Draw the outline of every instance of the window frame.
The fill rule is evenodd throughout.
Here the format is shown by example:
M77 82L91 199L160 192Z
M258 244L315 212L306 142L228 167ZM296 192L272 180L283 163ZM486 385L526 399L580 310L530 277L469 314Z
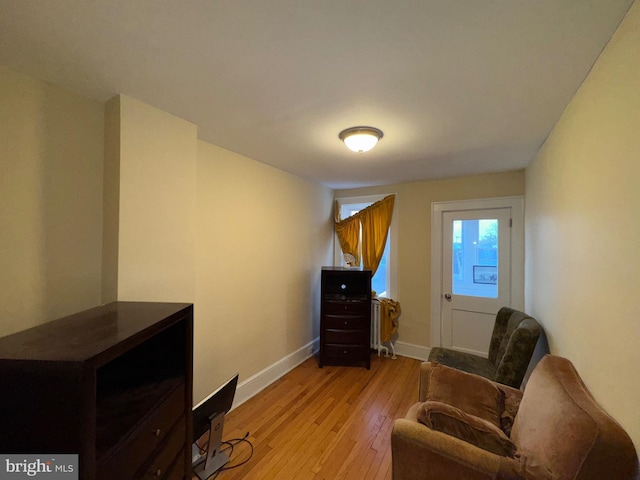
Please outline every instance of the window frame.
M388 237L389 247L389 264L387 267L387 293L386 298L393 298L397 300L397 295L398 245L398 224L397 215L398 195L395 193L394 209ZM358 196L338 196L333 199L338 203L338 207L340 210L343 204L359 204L366 203L371 204L381 200L390 195L394 195L394 193L387 193L383 194L378 194ZM343 258L340 244L334 229L334 266L343 266Z

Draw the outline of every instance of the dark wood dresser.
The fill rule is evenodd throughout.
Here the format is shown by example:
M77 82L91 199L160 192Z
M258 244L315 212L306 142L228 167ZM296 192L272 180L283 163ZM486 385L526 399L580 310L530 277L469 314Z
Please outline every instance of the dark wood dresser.
M319 366L328 365L344 365L363 364L370 369L371 311L371 271L336 267L323 267L321 274L321 312Z
M166 480L191 479L193 327L193 306L188 304L133 302L114 302L50 322L0 339L0 452L28 454L79 454L80 479L97 480L162 479Z

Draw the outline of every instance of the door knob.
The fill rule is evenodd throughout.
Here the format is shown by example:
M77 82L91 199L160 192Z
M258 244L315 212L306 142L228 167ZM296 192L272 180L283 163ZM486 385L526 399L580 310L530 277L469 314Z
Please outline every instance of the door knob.
M450 302L452 298L452 295L448 293L446 293L445 295L444 293L444 298L448 301Z

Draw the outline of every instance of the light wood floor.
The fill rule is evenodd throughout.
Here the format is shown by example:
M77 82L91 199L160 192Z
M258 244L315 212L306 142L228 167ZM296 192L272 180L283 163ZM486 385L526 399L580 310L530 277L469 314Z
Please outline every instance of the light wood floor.
M373 353L370 371L362 367L317 367L317 357L309 359L263 391L227 415L225 422L224 439L244 437L247 432L254 447L253 457L241 467L222 471L215 480L265 480L269 479L294 480L333 480L346 479L391 480L390 433L395 419L403 416L411 405L417 401L419 361L403 357L392 358L379 358ZM238 464L248 457L250 448L242 443L235 447L229 465Z

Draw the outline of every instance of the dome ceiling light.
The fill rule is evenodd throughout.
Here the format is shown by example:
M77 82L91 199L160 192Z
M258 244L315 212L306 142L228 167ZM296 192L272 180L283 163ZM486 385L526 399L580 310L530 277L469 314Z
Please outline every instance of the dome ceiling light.
M339 137L351 151L362 153L371 150L383 136L383 132L377 128L361 126L359 127L352 127L344 130L339 133Z

